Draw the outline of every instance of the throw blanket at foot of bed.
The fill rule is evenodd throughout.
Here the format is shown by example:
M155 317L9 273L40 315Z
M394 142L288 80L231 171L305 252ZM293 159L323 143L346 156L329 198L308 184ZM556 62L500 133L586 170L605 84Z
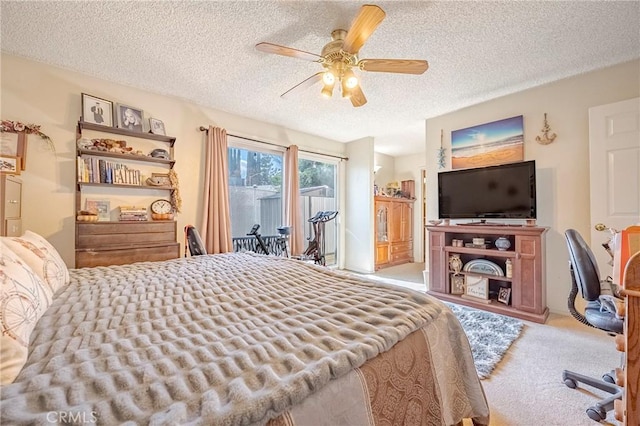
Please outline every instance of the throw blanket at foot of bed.
M488 423L488 410L466 338L457 320L444 305L423 294L373 283L298 261L258 255L234 253L129 265L71 270L71 282L56 298L33 330L28 361L14 383L2 388L0 412L3 423L48 423L52 413L68 413L105 424L195 424L218 425L261 424L275 418L310 419L303 405L314 398L322 398L347 381L360 381L360 395L368 394L369 410L387 403L386 413L396 405L387 401L424 401L425 411L407 403L406 419L418 412L423 424L455 424L463 417L474 417L480 423ZM422 346L423 385L413 386L411 393L390 389L387 371L397 370L405 374L416 364L416 352L401 345ZM423 343L400 342L416 331ZM359 397L354 393L341 400ZM384 363L396 365L389 370Z

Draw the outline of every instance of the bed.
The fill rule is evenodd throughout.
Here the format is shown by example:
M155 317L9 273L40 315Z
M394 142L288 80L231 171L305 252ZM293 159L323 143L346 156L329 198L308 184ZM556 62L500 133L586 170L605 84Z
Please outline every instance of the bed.
M95 423L99 424L206 425L266 424L271 425L453 425L468 417L481 426L489 423L489 409L474 366L467 338L455 316L445 305L425 294L381 284L300 261L247 253L232 253L118 266L75 269L48 273L65 282L40 291L50 300L28 337L28 355L13 383L1 386L0 413L3 424ZM10 248L4 247L2 265L8 265Z

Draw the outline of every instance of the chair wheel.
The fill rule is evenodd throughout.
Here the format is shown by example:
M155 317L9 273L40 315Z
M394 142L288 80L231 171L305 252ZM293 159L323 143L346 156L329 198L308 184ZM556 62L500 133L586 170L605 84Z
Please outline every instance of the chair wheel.
M612 375L611 373L606 373L602 376L602 380L609 383L614 384L615 384L615 379Z
M577 387L577 382L574 380L570 378L566 378L565 380L564 378L564 384L568 387L574 389Z
M595 421L600 422L605 419L606 419L606 412L602 409L594 406L587 409L586 412L589 418Z

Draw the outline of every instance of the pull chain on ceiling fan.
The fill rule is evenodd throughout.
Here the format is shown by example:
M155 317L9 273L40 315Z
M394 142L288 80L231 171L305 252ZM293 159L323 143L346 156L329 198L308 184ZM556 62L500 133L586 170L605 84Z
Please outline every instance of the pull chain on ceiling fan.
M321 94L327 97L331 97L337 84L344 98L349 98L355 108L363 105L368 101L362 91L359 79L354 70L372 72L382 72L412 74L423 74L428 68L428 62L424 60L390 59L365 59L359 60L357 55L360 49L385 17L385 13L380 7L373 5L363 5L348 31L341 29L334 30L331 34L332 40L323 47L320 55L292 48L265 42L257 43L256 49L263 52L296 58L319 63L323 66L324 70L315 74L283 93L280 97L285 97L293 93L309 87L319 82L323 83Z

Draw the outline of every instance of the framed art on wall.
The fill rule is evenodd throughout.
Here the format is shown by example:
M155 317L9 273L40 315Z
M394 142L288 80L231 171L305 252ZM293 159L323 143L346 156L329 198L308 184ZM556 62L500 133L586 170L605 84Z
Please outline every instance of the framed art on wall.
M21 170L20 167L20 158L15 156L0 155L0 173L19 175Z
M0 133L0 156L20 157L20 169L25 171L26 165L26 148L27 136L25 132L16 132L4 131Z
M143 111L137 108L121 104L117 104L116 111L117 109L118 127L138 132L143 132Z
M523 116L521 115L462 129L451 132L452 159L452 169L480 167L510 163L524 160L524 145Z
M81 94L82 110L82 121L95 124L102 125L108 127L113 127L114 123L113 118L113 103L108 100L84 93Z

